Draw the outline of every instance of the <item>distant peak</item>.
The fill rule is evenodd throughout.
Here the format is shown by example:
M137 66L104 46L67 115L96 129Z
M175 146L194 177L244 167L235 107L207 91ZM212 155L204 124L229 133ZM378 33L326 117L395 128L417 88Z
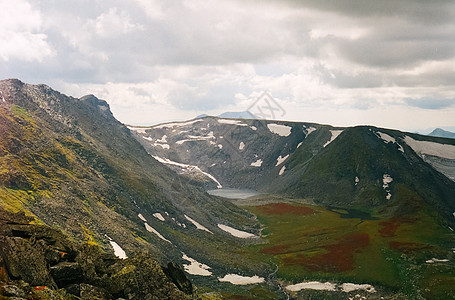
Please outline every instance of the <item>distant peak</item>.
M432 136L438 137L451 138L455 138L455 133L450 131L445 130L441 128L436 128L429 134L427 135Z

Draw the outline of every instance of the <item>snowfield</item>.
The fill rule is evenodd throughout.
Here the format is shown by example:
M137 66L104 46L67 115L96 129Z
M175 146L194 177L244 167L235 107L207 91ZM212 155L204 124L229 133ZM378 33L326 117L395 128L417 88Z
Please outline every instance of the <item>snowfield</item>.
M285 289L293 292L297 292L303 289L321 290L332 291L336 291L338 290L347 293L354 291L362 290L370 293L374 293L376 292L375 288L371 285L367 284L359 284L349 283L337 284L329 282L324 283L316 281L310 281L308 282L304 282L297 284L287 286Z
M370 293L374 293L376 292L375 288L371 285L367 284L358 284L348 283L344 283L341 285L341 289L345 292L347 293L358 290L362 290L366 291Z
M170 128L177 127L181 127L194 124L200 122L202 122L202 120L201 120L197 119L199 120L194 120L186 122L178 122L170 123L159 125L152 127L155 129Z
M306 137L312 133L313 132L317 130L316 128L312 127L308 127L308 128L304 126L304 127L306 131Z
M188 273L192 275L208 276L212 276L212 272L208 270L212 268L204 264L198 262L194 259L189 257L184 253L182 253L182 258L190 262L190 264L183 264L184 268L184 270Z
M258 159L257 161L250 164L251 166L255 167L259 167L261 166L263 162L262 159Z
M244 231L238 230L229 226L221 224L217 224L218 227L222 230L231 234L232 236L240 238L252 238L256 237L255 235Z
M108 236L106 234L106 236L109 240L109 242L113 248L114 250L114 255L121 259L126 259L127 257L126 252L114 241Z
M280 169L279 174L280 177L284 172L286 170L286 166L284 166Z
M431 259L426 261L426 263L432 264L434 263L438 263L449 262L449 260L447 259L441 259L433 258Z
M424 141L419 141L412 138L407 135L404 140L415 152L421 156L425 154L450 159L455 159L455 145L442 144L434 142Z
M320 290L335 291L336 289L336 284L328 282L323 283L321 282L315 281L311 281L309 282L305 282L293 285L286 286L286 290L292 291L296 292L301 290L304 289Z
M271 124L267 124L268 129L273 133L281 136L286 137L290 135L292 127L290 127L285 125L281 125L272 123Z
M390 184L393 180L393 178L388 174L384 174L383 177L383 189L385 189L389 188L389 182Z
M163 237L160 233L153 228L147 223L145 222L144 224L147 231L148 231L155 234L156 235L161 239L172 244L172 242Z
M330 130L331 134L331 136L330 140L326 142L323 146L324 148L336 139L343 131L344 130Z
M127 126L127 127L129 130L134 131L141 134L145 134L147 129L148 129L150 128L137 127L131 126Z
M157 156L151 156L161 163L166 164L173 165L182 168L183 170L189 172L187 171L195 170L201 173L206 176L212 180L217 184L217 188L222 188L222 186L220 182L212 175L208 173L203 171L197 166L186 164L184 164L172 161L166 158L162 158Z
M194 225L195 225L197 229L205 231L210 233L213 234L213 232L212 232L202 225L200 224L199 223L188 216L186 215L183 216Z
M256 275L251 277L243 276L235 274L227 274L223 278L219 278L217 279L221 282L228 282L235 285L242 285L255 284L262 283L266 280L265 279Z
M377 134L379 134L380 137L386 144L390 142L395 143L398 145L400 151L404 153L404 150L402 146L397 142L396 143L396 139L389 135L385 133L378 131Z
M138 216L142 221L147 222L147 221L143 215L139 213Z
M247 124L243 123L242 122L238 120L224 119L218 119L217 122L221 124L227 124L241 126L248 126Z
M384 174L383 177L383 189L387 192L386 199L389 200L391 199L392 195L390 192L389 185L393 180L391 176L387 174Z
M153 216L161 221L165 221L164 217L160 214L162 213L154 213Z
M281 155L277 158L277 162L275 166L277 166L283 163L289 156L289 154L283 157Z

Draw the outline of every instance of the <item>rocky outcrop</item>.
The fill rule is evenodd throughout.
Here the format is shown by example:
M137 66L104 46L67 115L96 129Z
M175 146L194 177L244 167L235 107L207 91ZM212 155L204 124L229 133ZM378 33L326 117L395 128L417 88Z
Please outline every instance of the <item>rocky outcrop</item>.
M105 254L98 245L80 244L72 241L59 231L45 225L32 224L35 218L25 216L24 212L13 214L0 208L0 299L156 299L196 299L191 282L187 279L181 267L171 263L168 267L163 269L149 253L139 253L126 260L118 259L110 254Z

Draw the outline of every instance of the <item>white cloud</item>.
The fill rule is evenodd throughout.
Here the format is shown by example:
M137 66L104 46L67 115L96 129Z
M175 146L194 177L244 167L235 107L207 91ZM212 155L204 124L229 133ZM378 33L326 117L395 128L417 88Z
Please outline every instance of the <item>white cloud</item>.
M0 6L2 13L0 20L0 59L7 61L13 59L25 61L42 61L45 57L50 56L54 53L52 48L47 41L47 35L41 32L42 26L42 17L40 12L36 10L25 0L10 1L6 0L0 0Z

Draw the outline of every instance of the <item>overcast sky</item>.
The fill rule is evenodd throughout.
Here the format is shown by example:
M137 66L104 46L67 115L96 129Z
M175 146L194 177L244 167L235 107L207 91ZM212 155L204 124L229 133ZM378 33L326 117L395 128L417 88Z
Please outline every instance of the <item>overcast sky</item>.
M455 125L455 0L433 0L255 0L108 0L0 0L0 78L18 78L28 83L44 83L66 94L77 97L90 93L108 101L114 114L120 121L130 124L152 124L164 121L190 119L201 113L217 114L227 111L245 111L263 91L270 92L285 112L276 117L281 119L316 122L342 126L364 124L408 130Z

